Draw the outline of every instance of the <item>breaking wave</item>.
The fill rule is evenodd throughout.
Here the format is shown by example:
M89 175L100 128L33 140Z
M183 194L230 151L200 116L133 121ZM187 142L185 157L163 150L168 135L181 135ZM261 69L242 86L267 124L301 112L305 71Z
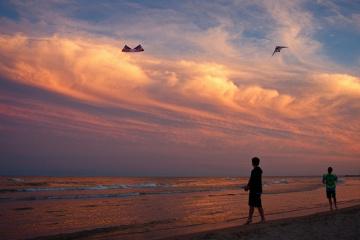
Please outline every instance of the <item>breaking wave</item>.
M288 184L289 183L287 179L280 179L278 180L274 180L270 183L275 184Z
M127 189L137 189L154 188L169 187L168 185L152 183L141 183L139 184L124 184L104 185L87 186L73 187L46 187L32 188L20 189L17 191L22 192L32 192L51 191L71 191L102 190L106 190Z

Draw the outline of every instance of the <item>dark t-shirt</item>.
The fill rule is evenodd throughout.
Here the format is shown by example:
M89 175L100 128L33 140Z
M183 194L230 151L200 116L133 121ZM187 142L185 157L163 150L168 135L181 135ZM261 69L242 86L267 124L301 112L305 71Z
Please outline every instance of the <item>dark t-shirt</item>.
M249 189L251 193L262 193L262 169L259 167L255 167L251 172L251 176L248 183Z

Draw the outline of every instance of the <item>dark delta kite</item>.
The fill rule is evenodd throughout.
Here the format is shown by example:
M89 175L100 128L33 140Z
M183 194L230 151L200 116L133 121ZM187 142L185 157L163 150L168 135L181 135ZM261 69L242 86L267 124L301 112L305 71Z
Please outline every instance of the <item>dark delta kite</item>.
M280 54L281 49L285 48L289 48L285 46L276 46L274 51L272 55L272 56L277 52L279 52Z
M142 46L140 45L138 45L138 46L134 48L130 48L129 46L125 45L122 50L122 52L143 52L144 50Z

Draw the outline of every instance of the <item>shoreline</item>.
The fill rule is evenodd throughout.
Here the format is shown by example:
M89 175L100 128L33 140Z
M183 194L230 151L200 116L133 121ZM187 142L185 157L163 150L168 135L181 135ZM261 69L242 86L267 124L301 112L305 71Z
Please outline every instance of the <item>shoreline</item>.
M321 212L298 217L292 217L281 219L268 221L264 223L255 223L248 225L240 225L232 227L189 234L158 239L161 240L244 240L259 240L298 239L304 240L305 239L314 240L319 239L336 240L340 239L345 240L350 240L359 239L360 233L360 205L357 205L332 211Z
M360 204L351 206L332 211L325 211L302 216L283 218L274 220L270 220L264 223L255 223L248 225L238 225L230 227L220 228L216 229L165 237L156 237L153 232L151 239L166 240L245 240L249 239L254 240L258 240L298 239L305 240L303 239L315 240L319 239L336 240L340 239L345 240L350 240L357 239L356 237L360 236ZM122 230L126 230L126 226L114 226L112 227L99 228L70 233L65 233L48 236L44 236L32 238L28 238L28 240L72 240L76 239L102 240L133 239L148 239L146 232L137 232L146 234L141 236L123 234Z

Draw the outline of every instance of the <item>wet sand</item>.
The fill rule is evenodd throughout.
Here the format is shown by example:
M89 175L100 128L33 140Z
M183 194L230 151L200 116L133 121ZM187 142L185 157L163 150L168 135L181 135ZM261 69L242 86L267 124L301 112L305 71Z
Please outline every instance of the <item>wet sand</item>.
M331 240L355 240L360 239L360 205L355 206L346 208L330 212L330 211L318 213L306 216L291 218L269 221L265 223L256 223L249 225L242 225L234 227L179 236L174 236L160 240L244 240L248 239L255 240L286 240L290 239L295 240L318 240L322 239ZM101 228L85 231L34 238L38 240L49 240L60 239L65 240L76 239L109 240L122 239L124 235L120 231L125 230L120 227L110 227L108 228Z
M254 240L279 240L283 239L302 240L318 240L322 239L331 240L353 240L360 239L360 205L357 206L341 209L335 211L318 213L307 216L270 221L262 224L261 223L234 227L212 231L168 238L163 240L236 240L245 240L249 239Z

